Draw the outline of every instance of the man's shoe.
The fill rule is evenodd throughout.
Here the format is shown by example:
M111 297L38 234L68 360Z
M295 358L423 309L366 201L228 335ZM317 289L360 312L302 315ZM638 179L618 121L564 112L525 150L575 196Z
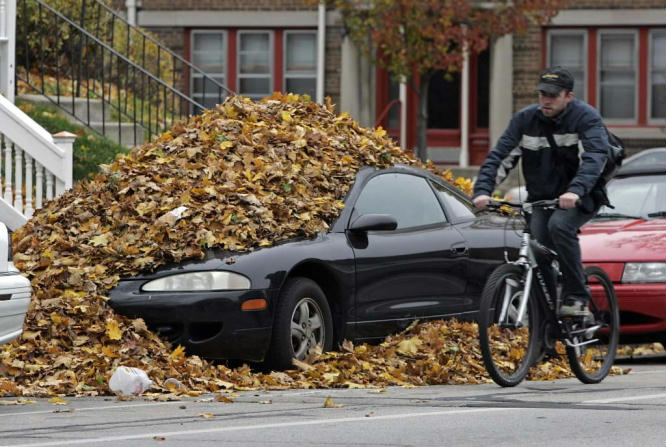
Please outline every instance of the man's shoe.
M558 315L561 317L582 317L588 321L593 321L594 319L592 312L589 310L587 301L579 298L570 298L564 302L560 308Z

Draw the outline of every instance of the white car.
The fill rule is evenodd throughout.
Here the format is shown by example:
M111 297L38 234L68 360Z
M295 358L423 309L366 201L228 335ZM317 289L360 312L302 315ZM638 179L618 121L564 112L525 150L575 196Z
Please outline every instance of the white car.
M31 299L31 285L29 280L25 277L21 275L12 262L11 239L8 230L4 223L0 222L0 345L9 342L17 338L22 332L23 324Z

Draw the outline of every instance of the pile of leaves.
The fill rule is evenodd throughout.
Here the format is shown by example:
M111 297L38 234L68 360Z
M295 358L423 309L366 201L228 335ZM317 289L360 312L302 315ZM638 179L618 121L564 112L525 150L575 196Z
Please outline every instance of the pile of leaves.
M20 340L0 348L0 394L41 396L57 394L78 395L108 394L108 378L119 365L143 368L157 385L168 391L165 380L171 378L191 394L228 388L259 387L379 386L393 384L466 383L487 380L481 366L473 323L430 323L390 339L378 346L352 346L346 343L342 352L322 354L309 366L287 373L253 374L247 366L231 369L186 354L181 346L173 348L149 330L141 319L131 320L115 314L107 304L107 293L123 275L132 275L166 263L204 256L205 248L215 246L230 250L253 250L295 236L311 236L326 229L339 214L344 198L361 166L369 165L381 168L396 163L423 165L394 144L382 129L363 129L346 114L336 115L331 104L321 105L295 95L276 95L258 102L233 96L217 108L178 125L154 140L120 156L92 180L82 181L38 211L28 223L13 234L14 264L30 278L34 295ZM439 174L468 192L472 184L466 179L453 180L450 171ZM184 209L178 220L170 210ZM425 168L437 172L431 164Z

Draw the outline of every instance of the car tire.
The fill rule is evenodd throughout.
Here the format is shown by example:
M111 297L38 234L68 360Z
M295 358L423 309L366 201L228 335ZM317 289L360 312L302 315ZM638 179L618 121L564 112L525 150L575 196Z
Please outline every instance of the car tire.
M270 346L265 361L267 367L280 370L293 368L292 358L303 359L311 347L315 344L321 344L324 352L332 350L333 340L333 326L331 312L325 294L317 283L307 278L295 277L287 280L281 291L275 315Z

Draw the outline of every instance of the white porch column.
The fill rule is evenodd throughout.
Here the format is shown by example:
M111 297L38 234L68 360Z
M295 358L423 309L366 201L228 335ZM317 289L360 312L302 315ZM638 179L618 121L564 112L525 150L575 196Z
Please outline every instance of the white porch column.
M127 20L130 25L136 26L137 2L137 0L126 0L125 5L127 9Z
M345 36L342 41L340 92L339 112L348 112L362 127L374 127L377 116L375 114L375 103L376 91L375 72L369 58L362 55L356 44L352 42L350 38Z
M14 99L15 57L15 34L16 12L16 0L0 0L0 93L13 103Z
M469 60L468 45L465 41L463 49L463 62L461 76L461 105L460 118L461 134L459 164L460 167L468 167L469 161L469 78L470 73Z
M493 147L509 123L513 113L513 66L512 35L505 35L491 43L490 52L490 78L489 111L489 121L490 145Z
M65 131L63 131L53 135L53 140L56 145L65 151L65 155L62 165L64 180L56 179L56 194L61 194L66 190L71 188L73 184L73 178L72 174L73 164L73 144L78 135Z
M400 113L400 148L407 149L406 144L407 146L407 85L404 81L399 84Z
M359 52L356 46L348 36L344 36L341 49L340 98L340 112L347 111L356 121L360 120L360 92L361 86L359 60Z

